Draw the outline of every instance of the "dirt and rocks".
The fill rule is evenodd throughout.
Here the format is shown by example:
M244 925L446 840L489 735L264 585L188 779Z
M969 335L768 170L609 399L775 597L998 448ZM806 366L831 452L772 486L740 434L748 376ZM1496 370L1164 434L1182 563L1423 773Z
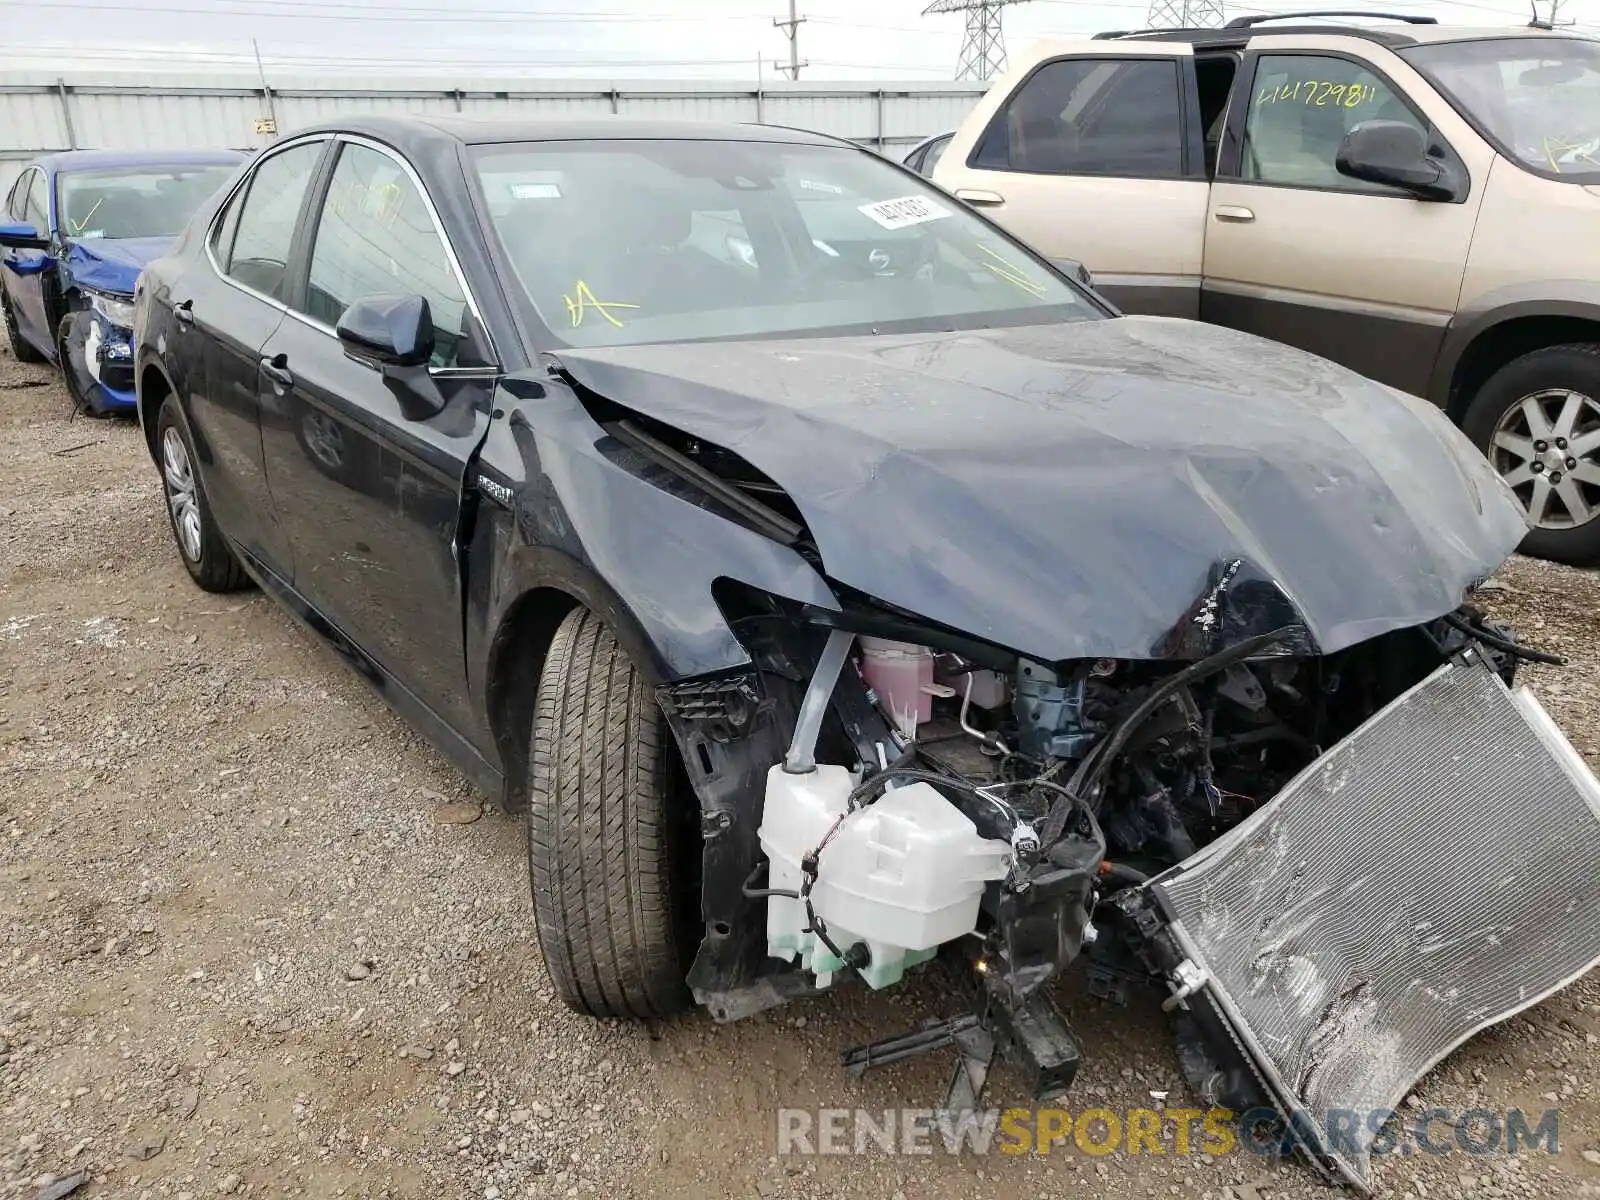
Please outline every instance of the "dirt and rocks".
M948 1197L1163 1196L1240 1200L1334 1195L1298 1166L1244 1155L1090 1153L1062 1145L1048 1154L778 1155L778 1109L929 1107L942 1095L950 1061L939 1056L849 1081L838 1067L838 1049L898 1030L950 1003L931 975L888 997L843 993L720 1028L698 1013L655 1028L583 1020L556 1001L533 940L521 826L470 794L463 780L336 661L257 592L217 598L195 589L175 558L153 468L132 422L74 419L58 382L0 352L0 1198L90 1196L195 1200L205 1196L418 1197ZM1560 1109L1558 1153L1389 1156L1376 1164L1380 1190L1397 1196L1560 1197L1600 1194L1600 983L1593 976L1457 1051L1422 1083L1410 1107ZM1591 765L1600 765L1600 578L1519 559L1501 573L1492 604L1533 642L1570 655L1571 667L1527 672ZM1062 992L1087 1054L1070 1106L1119 1109L1190 1105L1153 1003L1114 1009L1087 998L1074 978ZM1022 1104L1020 1083L1003 1068L991 1080L991 1103Z

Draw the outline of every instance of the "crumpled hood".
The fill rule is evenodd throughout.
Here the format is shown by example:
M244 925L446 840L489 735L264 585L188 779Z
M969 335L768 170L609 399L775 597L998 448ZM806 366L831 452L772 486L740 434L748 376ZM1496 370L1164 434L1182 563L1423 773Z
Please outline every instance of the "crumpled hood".
M1324 654L1452 611L1466 589L1500 564L1527 532L1521 508L1479 453L1435 408L1319 358L1251 335L1186 321L1132 317L974 332L661 345L561 351L559 357L576 380L608 399L736 452L779 483L797 503L831 579L895 606L1039 659L1175 656L1173 631L1208 618L1203 596L1221 577L1269 586Z
M173 241L170 237L107 239L96 238L72 240L69 244L67 264L73 282L99 291L132 295L141 269L170 249Z

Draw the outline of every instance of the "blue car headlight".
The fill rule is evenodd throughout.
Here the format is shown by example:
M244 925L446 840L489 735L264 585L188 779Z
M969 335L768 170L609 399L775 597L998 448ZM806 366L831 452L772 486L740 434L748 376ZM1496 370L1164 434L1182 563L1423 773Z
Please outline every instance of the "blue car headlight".
M124 299L97 292L88 292L91 308L110 325L119 330L131 330L134 322L134 305L130 299Z

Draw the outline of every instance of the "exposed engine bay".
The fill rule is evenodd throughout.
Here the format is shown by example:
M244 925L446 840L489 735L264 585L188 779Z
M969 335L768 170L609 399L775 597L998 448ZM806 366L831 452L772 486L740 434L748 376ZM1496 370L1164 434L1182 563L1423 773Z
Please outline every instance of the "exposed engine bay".
M1334 1117L1397 1105L1410 1085L1461 1042L1600 964L1600 784L1514 673L1519 660L1550 661L1471 607L1472 592L1526 535L1525 515L1486 463L1436 409L1276 345L1250 342L1251 371L1223 365L1211 327L1130 318L1087 325L1068 342L1051 330L718 346L716 356L667 344L562 353L563 368L605 436L595 447L630 476L725 522L725 563L708 585L718 613L670 621L670 604L635 608L694 661L657 692L697 804L701 938L686 983L715 1020L728 1021L836 986L894 987L912 970L950 971L952 1016L844 1053L851 1073L935 1050L956 1053L947 1106L977 1106L994 1056L1004 1056L1041 1102L1070 1088L1082 1054L1055 986L1072 971L1077 995L1114 1003L1153 987L1172 1018L1183 1075L1207 1105L1278 1113L1313 1167L1360 1190L1368 1186L1370 1134L1351 1134Z
M1328 767L1386 712L1404 727L1403 701L1452 671L1486 676L1508 705L1518 658L1547 659L1468 608L1325 655L1308 652L1304 631L1291 624L1241 636L1240 624L1274 611L1228 593L1239 564L1222 563L1186 623L1223 647L1193 658L1071 661L1052 665L1003 654L955 634L908 640L912 619L860 607L853 632L765 596L729 598L759 671L718 698L665 688L662 698L681 735L696 729L725 751L765 723L782 738L781 760L765 765L758 839L727 922L718 925L718 818L707 812L705 907L725 962L701 955L689 980L717 1018L726 1019L848 980L884 989L935 956L956 962L972 984L972 1013L846 1053L853 1072L950 1045L959 1055L948 1104L976 1105L992 1054L1006 1054L1044 1101L1070 1087L1081 1052L1049 986L1082 957L1090 992L1114 1002L1143 982L1166 989L1186 1076L1208 1103L1243 1109L1269 1103L1292 1115L1315 1089L1278 1080L1270 1051L1240 1055L1236 1013L1191 1012L1212 977L1159 889L1270 816L1267 807ZM1352 1046L1326 1027L1351 995L1318 1000L1313 982L1345 971L1338 963L1296 979L1317 954L1278 940L1242 969L1268 979L1279 1004L1286 971L1298 1002L1327 1009L1304 1035ZM1569 809L1591 808L1594 853L1600 856L1600 787L1545 716L1539 737L1573 782ZM1323 1146L1313 1157L1329 1177L1365 1187L1365 1146L1342 1156ZM1275 878L1247 893L1273 913L1295 908L1296 888ZM748 950L763 961L753 982L734 965L739 941L754 917ZM1578 937L1588 961L1600 956L1600 925ZM1426 1058L1406 1077L1363 1097L1371 1103L1428 1069ZM1342 817L1335 807L1318 820L1331 830ZM1192 898L1201 912L1213 903L1209 890ZM1345 993L1380 985L1346 979ZM1372 820L1405 822L1378 806Z

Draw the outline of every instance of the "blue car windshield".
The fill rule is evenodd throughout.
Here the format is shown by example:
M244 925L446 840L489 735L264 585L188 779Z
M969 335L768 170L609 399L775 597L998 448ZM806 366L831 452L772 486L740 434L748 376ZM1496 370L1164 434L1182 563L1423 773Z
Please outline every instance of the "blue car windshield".
M473 155L492 222L527 301L553 337L573 346L609 346L665 341L969 328L1097 319L1103 311L1029 251L914 174L851 147L719 140L663 139L487 145Z
M122 169L64 172L57 176L57 216L60 234L73 239L172 237L179 233L195 210L221 187L236 168L232 163L163 166L155 165Z

